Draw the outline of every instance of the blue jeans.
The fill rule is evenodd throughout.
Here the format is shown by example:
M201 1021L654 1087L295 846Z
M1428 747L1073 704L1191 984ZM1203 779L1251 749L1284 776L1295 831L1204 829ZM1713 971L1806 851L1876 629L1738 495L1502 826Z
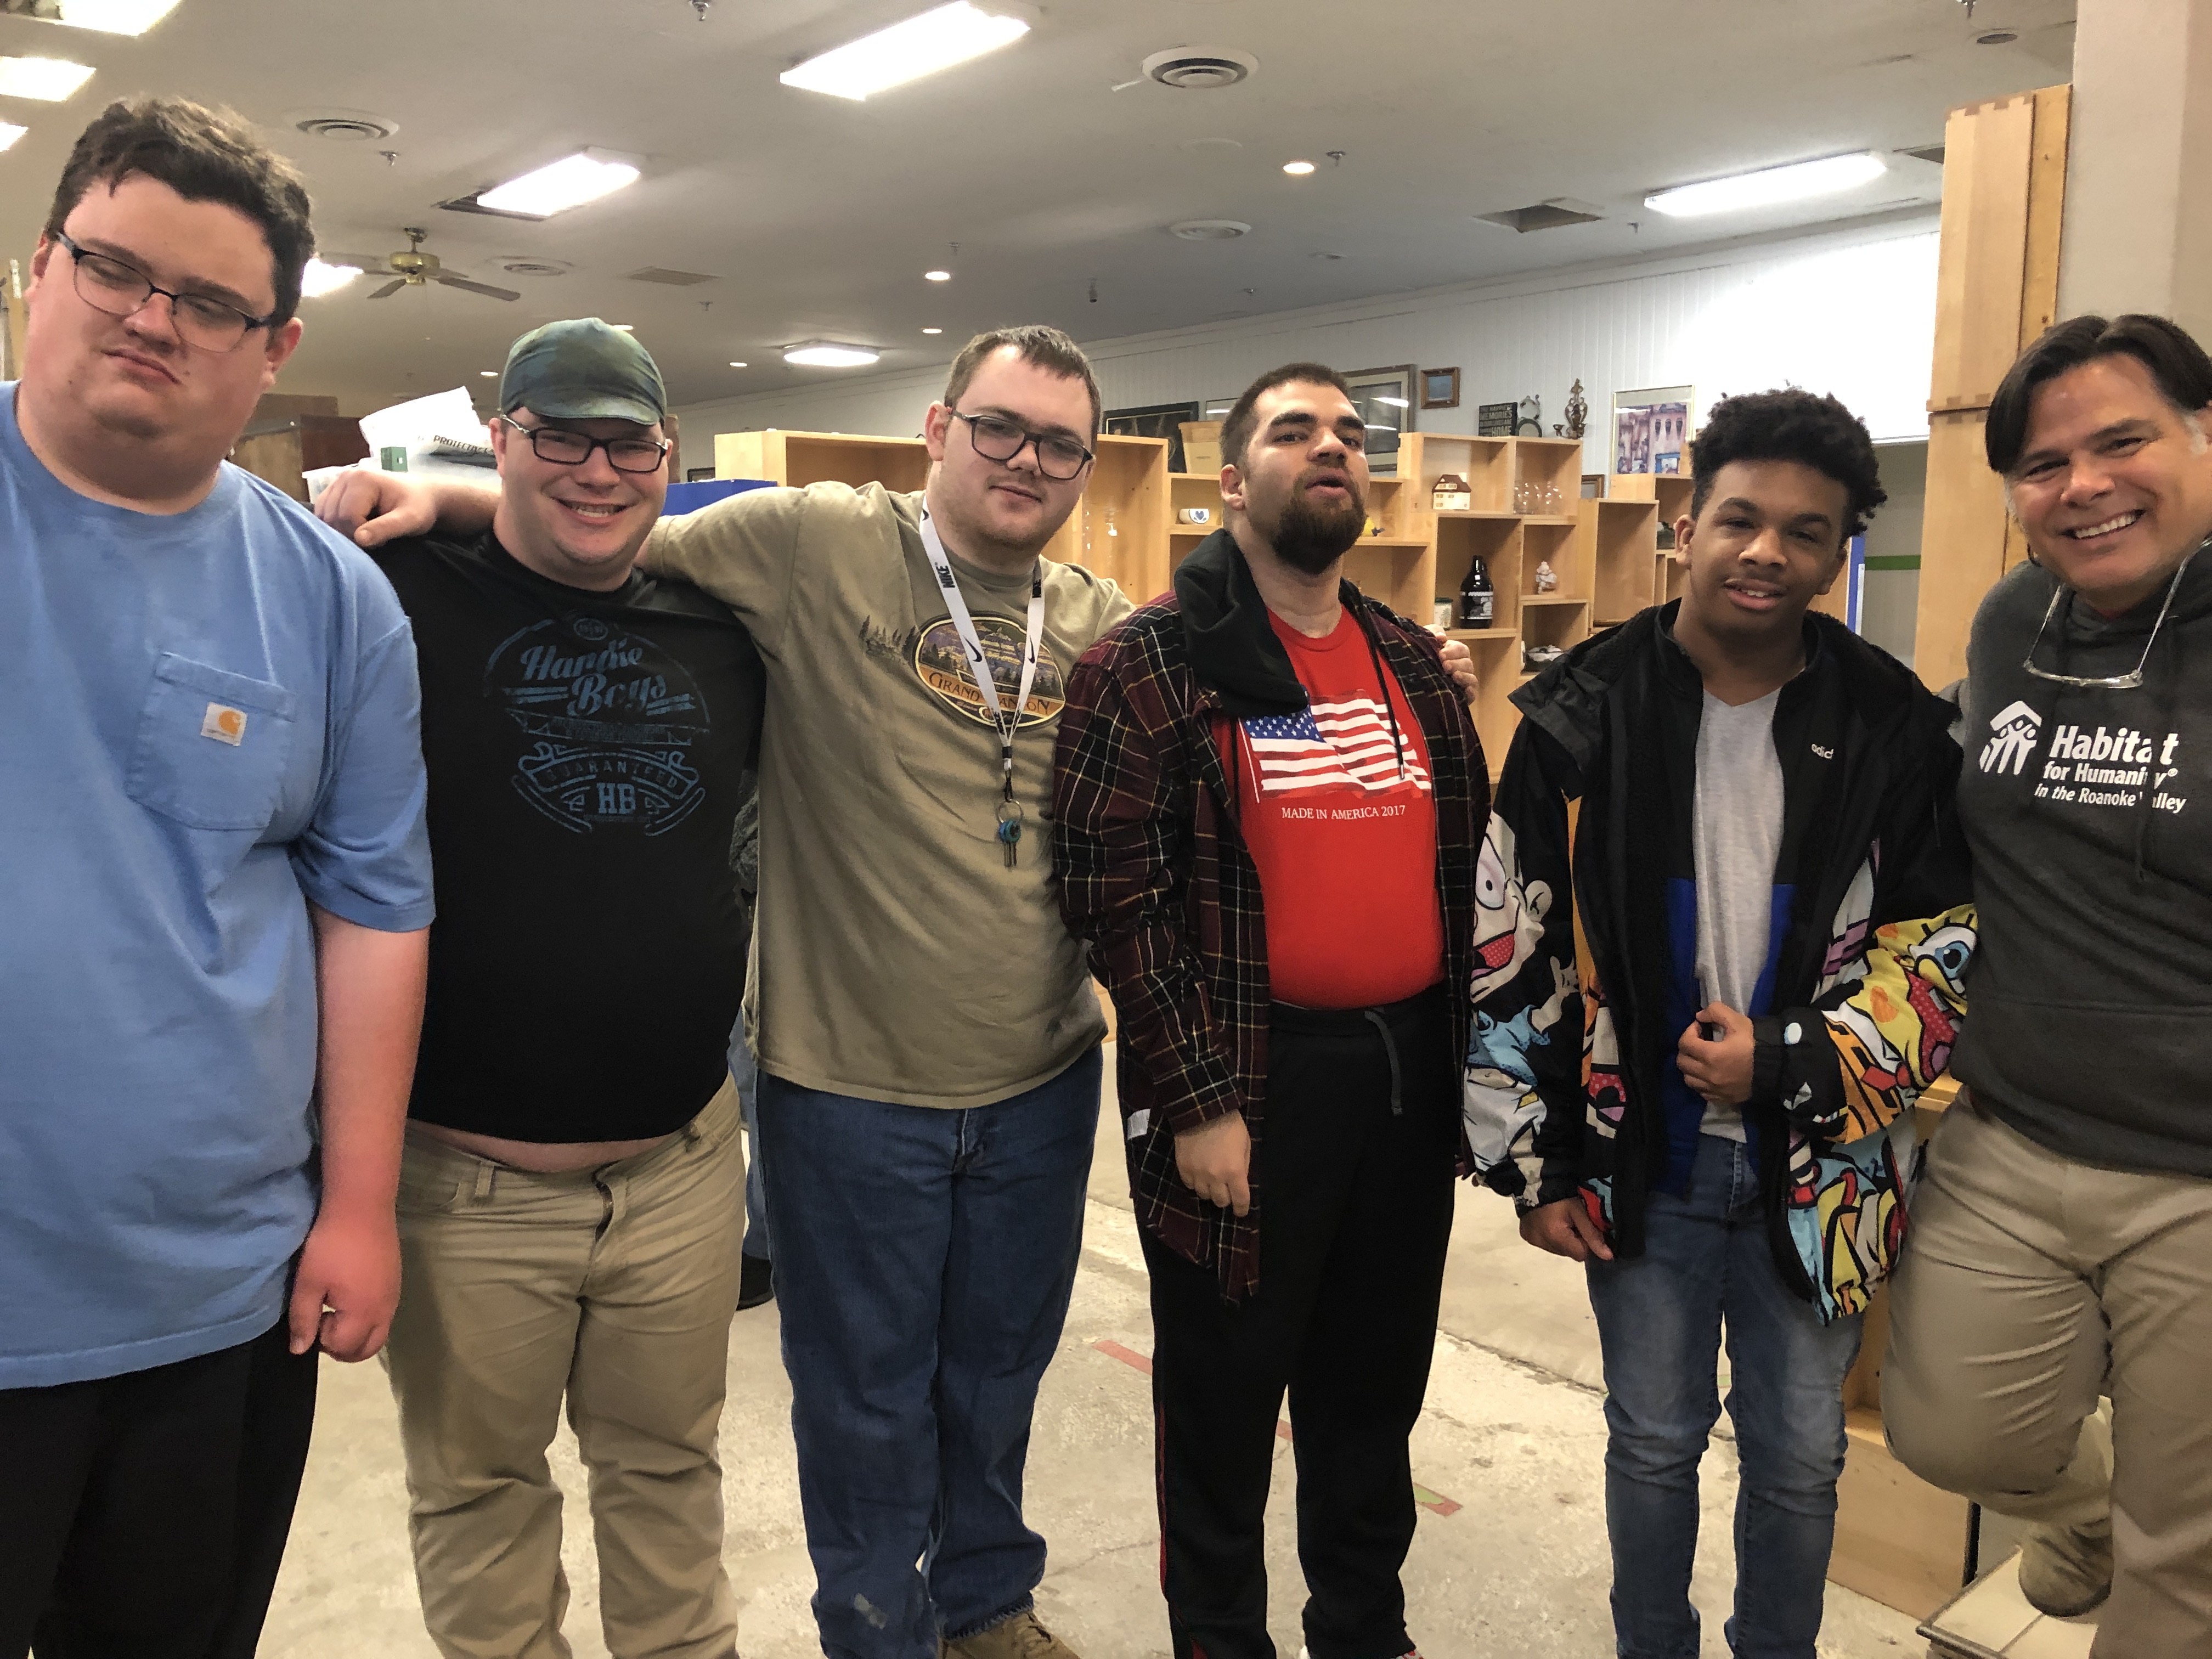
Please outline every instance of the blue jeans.
M1736 1659L1814 1659L1845 1442L1840 1386L1858 1351L1862 1320L1855 1316L1825 1327L1784 1283L1774 1260L1755 1167L1743 1144L1701 1135L1686 1194L1650 1194L1644 1255L1587 1266L1588 1283L1601 1341L1607 1395L1607 1513L1613 1567L1613 1607L1619 1655L1626 1659L1696 1659L1700 1620L1688 1596L1698 1524L1698 1468L1719 1411L1716 1361L1724 1322L1731 1378L1726 1405L1735 1428L1741 1474L1734 1524L1738 1586L1726 1636Z
M772 1258L771 1235L768 1221L757 1105L759 1073L744 1032L742 1014L731 1035L728 1054L729 1068L738 1095L745 1140L746 1166L744 1255L763 1260Z
M1008 1101L971 1109L919 1109L811 1091L763 1072L759 1102L785 1363L793 1388L793 1421L808 1546L818 1582L812 1605L829 1659L935 1659L940 1638L958 1640L1029 1608L1045 1566L1046 1542L1022 1520L1023 1476L1036 1389L1061 1332L1075 1273L1100 1097L1101 1056L1095 1048L1056 1078Z

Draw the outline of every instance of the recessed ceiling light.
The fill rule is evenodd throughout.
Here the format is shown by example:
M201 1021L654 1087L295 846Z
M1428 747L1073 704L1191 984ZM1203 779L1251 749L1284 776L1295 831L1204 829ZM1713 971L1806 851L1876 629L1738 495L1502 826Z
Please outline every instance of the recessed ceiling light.
M947 282L951 279L952 273L948 270L939 269L929 270L924 273L926 280L938 283Z
M1029 21L1005 14L1007 8L988 0L980 5L967 0L956 0L811 58L779 76L782 84L856 100L975 58L1013 42L1030 31Z
M50 10L34 11L31 15L68 26L131 36L140 35L174 9L179 0L58 0ZM13 13L17 9L10 4L3 9Z
M1303 176L1313 173L1316 170L1316 165L1310 161L1294 160L1283 164L1282 170L1285 173L1294 176Z
M732 368L743 369L749 366L747 362L738 361L732 361L729 365Z
M1230 220L1190 220L1176 222L1167 228L1170 234L1180 239L1198 241L1233 240L1249 234L1252 228L1249 223Z
M825 341L809 341L786 349L782 356L787 363L799 366L833 368L853 368L871 365L879 360L880 353L868 348Z
M1868 182L1887 171L1883 159L1875 153L1863 152L1767 169L1660 191L1645 198L1645 207L1674 216L1696 216L1760 207L1841 191Z
M0 150L4 150L10 147L27 132L27 129L19 125L0 123Z
M943 330L939 327L923 327L921 331L926 335L942 335Z
M329 263L319 258L310 258L303 270L301 291L304 297L322 297L339 290L362 274L361 268L353 264Z
M477 195L477 206L493 211L548 217L593 200L634 182L641 174L635 164L588 148Z
M93 67L64 60L42 58L0 57L0 95L40 101L59 102L73 95L94 73Z
M1977 35L1976 44L1982 46L1998 46L2013 43L2019 39L2018 32L2011 29L1999 28Z

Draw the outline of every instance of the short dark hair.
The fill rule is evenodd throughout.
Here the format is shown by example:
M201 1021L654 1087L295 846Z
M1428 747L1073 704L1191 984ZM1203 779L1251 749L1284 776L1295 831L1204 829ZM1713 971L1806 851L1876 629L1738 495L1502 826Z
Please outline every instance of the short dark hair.
M947 408L956 408L981 363L996 351L1012 346L1022 360L1058 376L1080 380L1088 393L1091 409L1091 433L1095 435L1101 424L1103 407L1102 394L1088 356L1070 335L1048 325L1024 325L996 329L976 335L965 344L951 365L943 399Z
M1880 482L1877 458L1865 423L1837 398L1792 387L1725 398L1713 406L1692 446L1693 485L1690 514L1697 518L1709 501L1719 471L1732 462L1782 460L1807 465L1843 486L1848 498L1842 540L1864 532L1869 517L1888 498Z
M1316 362L1299 362L1283 365L1256 379L1238 398L1223 422L1219 447L1224 463L1242 467L1245 451L1256 427L1255 405L1260 397L1283 386L1295 384L1324 385L1334 387L1349 400L1353 397L1346 378L1331 368Z
M2026 445L2030 408L2035 390L2045 382L2100 358L2124 355L2141 362L2168 403L2184 415L2193 415L2212 403L2212 359L2187 331L2166 317L2132 313L2112 319L2084 314L2054 325L2019 356L1994 394L1985 422L1985 453L1990 467L1999 475L2008 475L2018 464Z
M276 302L270 326L281 326L297 312L304 269L314 249L309 198L301 177L289 163L261 143L248 123L234 112L179 99L145 97L112 102L81 134L63 171L44 230L50 238L62 232L67 219L91 188L103 184L112 190L129 177L141 174L164 185L188 201L216 203L235 209L258 226L272 256L272 275Z

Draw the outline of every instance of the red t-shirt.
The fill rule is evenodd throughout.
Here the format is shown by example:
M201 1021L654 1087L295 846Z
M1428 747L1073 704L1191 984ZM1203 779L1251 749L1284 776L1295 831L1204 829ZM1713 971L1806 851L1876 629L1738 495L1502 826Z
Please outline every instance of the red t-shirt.
M1443 923L1437 880L1437 832L1432 787L1422 732L1396 680L1382 669L1404 752L1401 773L1375 658L1359 625L1340 609L1337 626L1326 638L1311 639L1271 614L1269 618L1311 701L1303 712L1216 721L1215 738L1238 795L1242 833L1261 878L1272 996L1308 1008L1374 1007L1412 996L1438 982L1443 974Z

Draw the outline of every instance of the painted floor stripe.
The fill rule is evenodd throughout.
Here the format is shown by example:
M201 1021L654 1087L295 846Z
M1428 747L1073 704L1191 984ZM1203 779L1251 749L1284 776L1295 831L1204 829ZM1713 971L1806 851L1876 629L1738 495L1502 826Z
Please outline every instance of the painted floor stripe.
M1091 1345L1096 1351L1117 1360L1150 1377L1154 1369L1151 1358L1109 1339L1099 1339ZM1462 1506L1455 1501L1416 1483L1413 1489L1417 1505L1427 1509L1443 1517L1458 1512ZM1274 1429L1278 1437L1287 1442L1292 1439L1291 1424L1279 1419Z

